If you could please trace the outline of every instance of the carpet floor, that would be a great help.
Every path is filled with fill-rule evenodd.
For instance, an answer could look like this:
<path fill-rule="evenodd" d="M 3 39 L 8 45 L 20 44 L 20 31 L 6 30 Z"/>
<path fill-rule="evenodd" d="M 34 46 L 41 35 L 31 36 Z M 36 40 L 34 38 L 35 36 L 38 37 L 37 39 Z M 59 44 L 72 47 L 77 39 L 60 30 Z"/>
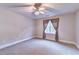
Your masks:
<path fill-rule="evenodd" d="M 21 43 L 14 45 L 10 47 L 5 48 L 0 50 L 0 55 L 78 55 L 79 54 L 79 50 L 73 45 L 69 44 L 59 43 L 52 41 L 45 40 L 39 39 L 30 39 L 32 40 L 25 41 Z"/>

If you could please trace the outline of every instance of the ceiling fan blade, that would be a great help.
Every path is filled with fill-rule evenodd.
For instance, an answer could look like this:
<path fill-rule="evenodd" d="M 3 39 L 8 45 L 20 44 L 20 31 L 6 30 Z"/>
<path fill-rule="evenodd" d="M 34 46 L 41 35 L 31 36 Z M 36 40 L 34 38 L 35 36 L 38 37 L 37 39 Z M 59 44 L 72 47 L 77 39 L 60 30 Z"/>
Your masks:
<path fill-rule="evenodd" d="M 41 7 L 46 9 L 45 10 L 52 12 L 57 12 L 57 10 L 53 8 L 47 6 L 43 6 Z"/>
<path fill-rule="evenodd" d="M 7 6 L 10 7 L 29 7 L 33 5 L 10 5 L 12 6 Z"/>

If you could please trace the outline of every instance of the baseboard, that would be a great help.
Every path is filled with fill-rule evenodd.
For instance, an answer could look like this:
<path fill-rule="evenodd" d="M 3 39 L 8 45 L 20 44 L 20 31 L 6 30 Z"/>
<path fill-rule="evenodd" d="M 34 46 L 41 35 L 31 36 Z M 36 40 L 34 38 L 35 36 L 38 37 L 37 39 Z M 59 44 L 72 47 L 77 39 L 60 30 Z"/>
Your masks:
<path fill-rule="evenodd" d="M 31 37 L 29 38 L 28 38 L 20 40 L 13 42 L 6 44 L 0 46 L 0 49 L 6 48 L 11 46 L 22 42 L 33 38 Z"/>
<path fill-rule="evenodd" d="M 62 40 L 58 40 L 61 42 L 63 42 L 76 45 L 76 43 L 74 42 Z"/>

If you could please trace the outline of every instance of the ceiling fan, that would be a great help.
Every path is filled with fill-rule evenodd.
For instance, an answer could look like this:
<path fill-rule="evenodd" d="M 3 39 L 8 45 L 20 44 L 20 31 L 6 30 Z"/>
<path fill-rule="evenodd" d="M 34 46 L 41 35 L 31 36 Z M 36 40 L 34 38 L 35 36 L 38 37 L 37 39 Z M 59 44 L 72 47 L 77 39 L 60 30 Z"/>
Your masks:
<path fill-rule="evenodd" d="M 24 8 L 29 7 L 27 9 L 31 10 L 34 15 L 38 15 L 45 14 L 46 9 L 48 11 L 50 11 L 52 8 L 51 9 L 50 4 L 40 3 L 31 3 L 33 4 L 29 4 L 23 5 L 24 4 L 18 5 L 14 5 L 10 7 L 26 7 Z M 30 8 L 32 9 L 29 9 Z M 27 10 L 27 12 L 28 12 L 28 11 Z"/>
<path fill-rule="evenodd" d="M 34 13 L 35 15 L 44 14 L 45 14 L 44 9 L 45 8 L 40 8 L 42 4 L 40 3 L 35 3 L 34 6 L 36 10 Z"/>

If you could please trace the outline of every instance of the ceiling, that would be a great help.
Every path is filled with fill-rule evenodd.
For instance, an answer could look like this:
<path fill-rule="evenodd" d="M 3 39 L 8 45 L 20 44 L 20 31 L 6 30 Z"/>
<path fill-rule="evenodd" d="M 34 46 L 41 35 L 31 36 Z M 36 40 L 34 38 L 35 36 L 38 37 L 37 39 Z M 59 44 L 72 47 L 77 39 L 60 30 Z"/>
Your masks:
<path fill-rule="evenodd" d="M 36 19 L 45 18 L 58 15 L 64 14 L 67 13 L 65 14 L 70 13 L 72 13 L 78 10 L 79 8 L 79 3 L 47 3 L 47 6 L 48 4 L 51 9 L 47 10 L 44 15 L 39 15 L 35 16 L 32 12 L 27 12 L 27 11 L 31 10 L 26 7 L 16 8 L 18 7 L 13 8 L 15 7 L 10 7 L 8 6 L 17 5 L 27 5 L 27 3 L 22 4 L 24 3 L 2 3 L 1 5 L 0 3 L 0 7 L 3 7 L 8 9 L 12 11 L 17 13 L 22 14 L 33 19 Z M 28 4 L 29 4 L 29 3 L 28 2 Z"/>

